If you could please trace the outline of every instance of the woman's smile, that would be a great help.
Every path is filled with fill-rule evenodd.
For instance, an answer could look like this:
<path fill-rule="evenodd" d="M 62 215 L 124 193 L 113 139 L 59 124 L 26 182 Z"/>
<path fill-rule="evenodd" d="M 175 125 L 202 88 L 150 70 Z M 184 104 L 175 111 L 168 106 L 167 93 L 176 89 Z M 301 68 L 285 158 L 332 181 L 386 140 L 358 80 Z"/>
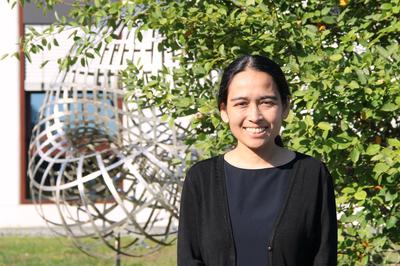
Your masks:
<path fill-rule="evenodd" d="M 267 127 L 243 127 L 243 128 L 245 131 L 253 136 L 257 137 L 261 137 L 265 135 L 267 132 Z"/>

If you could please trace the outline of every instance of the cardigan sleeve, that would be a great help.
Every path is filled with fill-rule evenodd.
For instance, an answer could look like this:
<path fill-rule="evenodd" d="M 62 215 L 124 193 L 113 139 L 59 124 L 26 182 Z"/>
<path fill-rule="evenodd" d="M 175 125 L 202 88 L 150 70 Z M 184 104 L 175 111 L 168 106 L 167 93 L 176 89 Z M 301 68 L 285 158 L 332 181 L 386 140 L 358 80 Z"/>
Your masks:
<path fill-rule="evenodd" d="M 204 266 L 201 255 L 199 239 L 199 204 L 196 195 L 190 170 L 189 170 L 184 182 L 181 199 L 179 220 L 177 252 L 178 259 L 177 257 L 178 266 Z"/>
<path fill-rule="evenodd" d="M 330 174 L 325 165 L 324 164 L 321 170 L 322 180 L 322 201 L 321 208 L 322 206 L 320 223 L 319 246 L 316 256 L 314 260 L 314 265 L 325 265 L 323 266 L 337 265 L 337 224 L 336 209 L 334 191 L 332 176 Z"/>

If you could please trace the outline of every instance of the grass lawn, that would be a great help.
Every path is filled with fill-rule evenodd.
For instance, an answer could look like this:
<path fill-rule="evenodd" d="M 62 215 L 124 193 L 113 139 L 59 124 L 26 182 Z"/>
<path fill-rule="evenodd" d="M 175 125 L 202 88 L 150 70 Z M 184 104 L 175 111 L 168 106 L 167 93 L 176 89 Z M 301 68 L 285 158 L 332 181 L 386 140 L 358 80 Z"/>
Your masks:
<path fill-rule="evenodd" d="M 93 258 L 83 253 L 74 246 L 70 240 L 60 237 L 37 237 L 5 236 L 0 238 L 0 266 L 54 266 L 58 265 L 66 266 L 71 265 L 75 266 L 96 265 L 114 265 L 114 258 L 109 259 Z M 144 257 L 136 258 L 121 256 L 121 265 L 130 266 L 176 266 L 176 245 L 166 247 L 155 253 Z M 108 248 L 104 250 L 108 253 Z"/>

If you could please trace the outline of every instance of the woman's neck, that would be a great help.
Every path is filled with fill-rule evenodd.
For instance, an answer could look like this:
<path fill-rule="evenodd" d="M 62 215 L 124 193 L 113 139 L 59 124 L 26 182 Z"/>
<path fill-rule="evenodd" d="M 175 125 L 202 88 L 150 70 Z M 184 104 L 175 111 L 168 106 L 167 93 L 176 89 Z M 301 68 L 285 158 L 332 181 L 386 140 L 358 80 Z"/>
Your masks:
<path fill-rule="evenodd" d="M 225 160 L 232 165 L 242 168 L 255 169 L 259 168 L 263 168 L 276 167 L 287 163 L 294 159 L 295 153 L 287 149 L 274 145 L 268 149 L 264 149 L 259 151 L 250 149 L 246 147 L 239 144 L 236 148 L 226 153 L 224 157 Z"/>

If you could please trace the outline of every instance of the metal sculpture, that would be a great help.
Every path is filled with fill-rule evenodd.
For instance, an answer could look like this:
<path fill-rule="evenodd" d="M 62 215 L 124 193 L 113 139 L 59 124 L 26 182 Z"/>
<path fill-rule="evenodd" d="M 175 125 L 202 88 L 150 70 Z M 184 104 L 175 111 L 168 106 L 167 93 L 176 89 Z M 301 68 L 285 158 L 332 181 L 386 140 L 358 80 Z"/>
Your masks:
<path fill-rule="evenodd" d="M 126 60 L 144 62 L 143 66 L 145 73 L 155 73 L 164 65 L 172 64 L 171 56 L 157 50 L 157 45 L 161 38 L 155 31 L 146 31 L 141 42 L 136 40 L 134 30 L 130 31 L 122 24 L 115 33 L 121 38 L 104 45 L 100 57 L 92 59 L 86 68 L 75 66 L 70 70 L 60 73 L 54 85 L 47 91 L 39 116 L 39 121 L 33 129 L 29 152 L 28 174 L 30 179 L 31 193 L 40 215 L 55 232 L 70 237 L 81 250 L 92 255 L 97 253 L 97 243 L 103 243 L 118 253 L 130 256 L 140 256 L 156 250 L 161 246 L 170 244 L 175 238 L 174 234 L 177 229 L 178 205 L 184 164 L 185 148 L 181 143 L 187 127 L 183 122 L 170 125 L 161 119 L 161 113 L 155 109 L 142 109 L 134 102 L 127 103 L 123 100 L 125 92 L 120 83 L 119 71 L 126 68 Z M 42 205 L 49 202 L 56 205 L 58 217 L 51 217 Z M 173 164 L 178 159 L 183 163 Z M 98 42 L 95 35 L 92 42 Z M 100 241 L 91 241 L 87 239 L 97 239 Z"/>

